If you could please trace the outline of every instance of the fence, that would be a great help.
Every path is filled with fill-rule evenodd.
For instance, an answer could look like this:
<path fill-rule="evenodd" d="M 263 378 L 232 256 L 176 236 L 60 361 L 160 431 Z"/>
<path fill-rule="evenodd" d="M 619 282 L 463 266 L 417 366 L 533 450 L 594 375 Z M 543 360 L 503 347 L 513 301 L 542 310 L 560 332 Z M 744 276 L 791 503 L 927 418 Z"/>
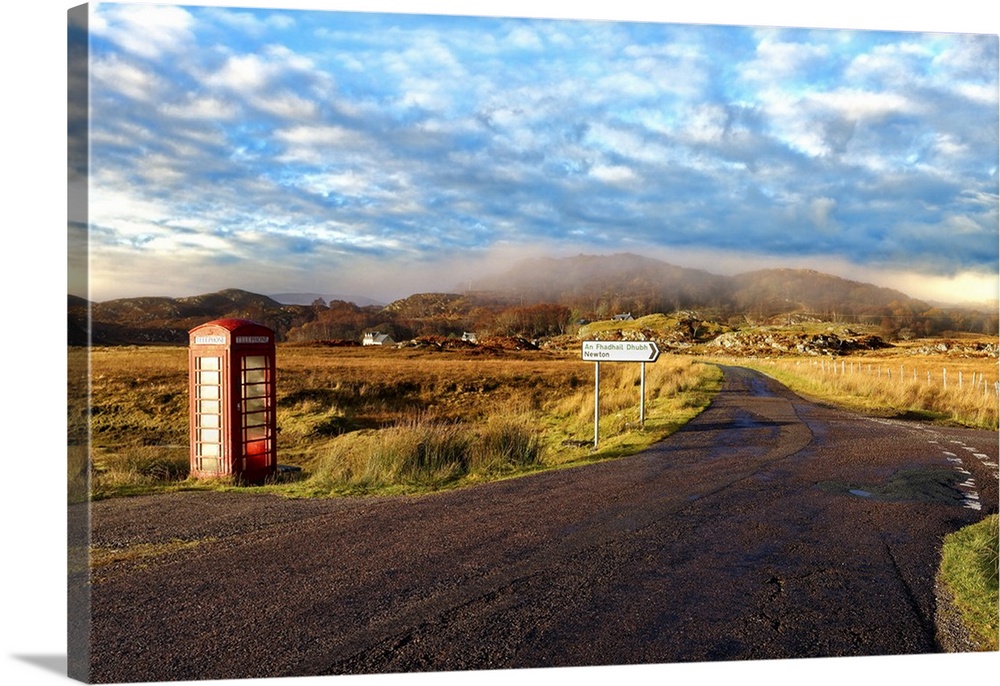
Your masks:
<path fill-rule="evenodd" d="M 733 359 L 734 364 L 753 367 L 775 376 L 795 389 L 810 394 L 835 397 L 861 409 L 891 410 L 896 412 L 919 411 L 932 413 L 970 426 L 995 429 L 1000 408 L 1000 377 L 996 361 L 988 358 L 951 361 L 922 358 L 918 360 L 829 358 L 806 359 L 798 358 L 742 359 Z"/>

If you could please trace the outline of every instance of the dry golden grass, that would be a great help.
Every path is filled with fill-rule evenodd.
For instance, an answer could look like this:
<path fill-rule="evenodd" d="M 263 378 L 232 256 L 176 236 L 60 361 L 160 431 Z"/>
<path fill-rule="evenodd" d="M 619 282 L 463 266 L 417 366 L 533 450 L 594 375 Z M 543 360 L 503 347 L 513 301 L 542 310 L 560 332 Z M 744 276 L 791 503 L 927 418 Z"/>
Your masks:
<path fill-rule="evenodd" d="M 858 411 L 887 415 L 908 415 L 980 428 L 996 430 L 998 426 L 997 359 L 989 357 L 958 357 L 881 352 L 876 354 L 831 358 L 782 358 L 748 361 L 747 365 L 765 371 L 797 391 L 828 400 Z"/>
<path fill-rule="evenodd" d="M 718 370 L 685 357 L 662 356 L 658 362 L 647 366 L 647 425 L 638 424 L 639 382 L 638 364 L 602 364 L 601 450 L 593 451 L 593 364 L 583 362 L 578 355 L 535 351 L 491 354 L 473 350 L 408 350 L 281 345 L 278 349 L 277 411 L 279 463 L 301 467 L 306 478 L 276 487 L 298 495 L 449 486 L 631 452 L 671 432 L 707 405 L 720 376 Z M 180 347 L 95 348 L 91 360 L 93 403 L 91 497 L 147 491 L 165 487 L 205 487 L 184 481 L 188 440 L 187 349 Z M 427 457 L 428 440 L 443 440 L 448 431 L 458 433 L 448 457 Z M 70 415 L 85 418 L 83 398 L 71 399 Z M 419 469 L 405 463 L 405 459 L 417 460 Z"/>

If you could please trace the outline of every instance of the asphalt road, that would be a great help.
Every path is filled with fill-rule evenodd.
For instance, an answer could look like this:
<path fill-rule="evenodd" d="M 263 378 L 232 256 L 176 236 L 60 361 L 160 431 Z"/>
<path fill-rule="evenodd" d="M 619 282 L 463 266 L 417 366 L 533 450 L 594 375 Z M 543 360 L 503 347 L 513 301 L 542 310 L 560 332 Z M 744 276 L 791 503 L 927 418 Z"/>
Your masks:
<path fill-rule="evenodd" d="M 176 552 L 100 568 L 93 579 L 92 681 L 113 682 L 874 655 L 936 653 L 934 584 L 942 536 L 997 510 L 997 433 L 856 416 L 807 402 L 758 372 L 727 367 L 724 388 L 708 410 L 672 438 L 637 456 L 426 497 L 286 501 L 279 498 L 215 493 L 190 493 L 100 501 L 92 509 L 93 545 L 118 547 L 186 541 L 198 543 Z"/>

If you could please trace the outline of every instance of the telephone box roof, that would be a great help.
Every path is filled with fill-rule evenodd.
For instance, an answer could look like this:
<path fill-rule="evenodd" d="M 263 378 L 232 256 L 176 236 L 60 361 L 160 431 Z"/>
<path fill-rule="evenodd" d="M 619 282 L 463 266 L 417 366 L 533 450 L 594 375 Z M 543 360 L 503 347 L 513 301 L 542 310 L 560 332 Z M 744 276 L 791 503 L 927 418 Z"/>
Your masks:
<path fill-rule="evenodd" d="M 246 329 L 265 330 L 270 333 L 274 332 L 269 328 L 251 320 L 235 318 L 222 318 L 205 323 L 191 329 L 188 333 L 207 327 L 218 327 L 223 328 L 231 332 Z"/>

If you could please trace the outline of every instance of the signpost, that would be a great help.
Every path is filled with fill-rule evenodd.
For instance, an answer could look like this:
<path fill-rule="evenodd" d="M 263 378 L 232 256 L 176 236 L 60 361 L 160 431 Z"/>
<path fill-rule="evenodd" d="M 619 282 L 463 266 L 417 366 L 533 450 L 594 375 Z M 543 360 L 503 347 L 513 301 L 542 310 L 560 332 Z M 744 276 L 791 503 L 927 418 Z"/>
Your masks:
<path fill-rule="evenodd" d="M 595 450 L 598 446 L 599 424 L 599 400 L 600 362 L 641 362 L 641 372 L 640 423 L 644 424 L 645 374 L 645 363 L 654 362 L 658 359 L 660 352 L 658 346 L 653 341 L 584 341 L 582 345 L 582 360 L 595 362 L 595 403 L 594 444 Z"/>

